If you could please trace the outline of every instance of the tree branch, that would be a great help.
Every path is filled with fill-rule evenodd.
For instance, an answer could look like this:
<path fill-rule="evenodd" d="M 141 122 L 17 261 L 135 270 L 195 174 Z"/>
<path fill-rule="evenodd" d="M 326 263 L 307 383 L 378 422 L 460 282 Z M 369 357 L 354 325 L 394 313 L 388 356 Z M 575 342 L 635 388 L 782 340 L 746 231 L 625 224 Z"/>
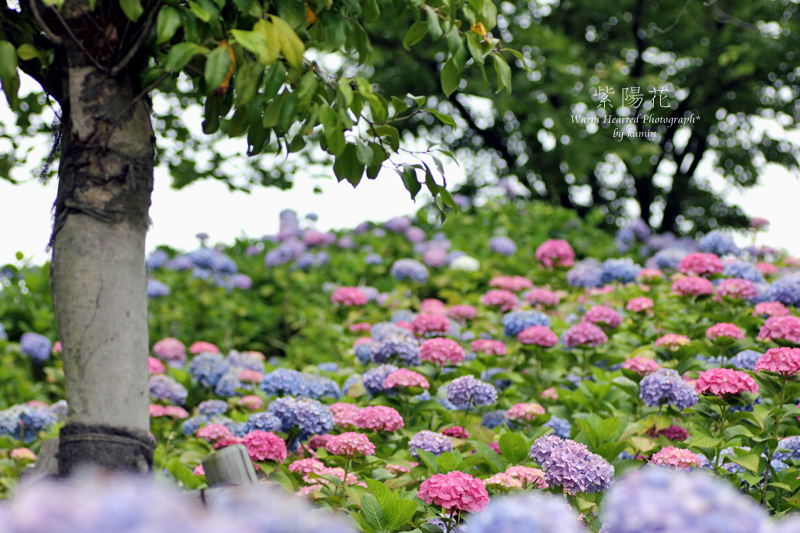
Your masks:
<path fill-rule="evenodd" d="M 78 46 L 83 53 L 97 68 L 103 72 L 108 72 L 108 70 L 104 67 L 88 52 L 84 46 L 72 31 L 68 24 L 58 10 L 53 7 L 51 8 L 67 32 L 72 41 Z M 31 0 L 32 3 L 35 0 Z"/>
<path fill-rule="evenodd" d="M 42 31 L 47 34 L 50 39 L 54 44 L 59 45 L 63 44 L 63 40 L 51 30 L 42 18 L 40 13 L 37 8 L 34 0 L 29 0 L 29 2 L 33 16 Z"/>
<path fill-rule="evenodd" d="M 158 1 L 149 15 L 143 27 L 139 36 L 125 55 L 111 70 L 111 76 L 114 77 L 118 75 L 130 62 L 138 52 L 152 28 L 153 24 L 156 19 L 157 14 L 162 4 Z"/>

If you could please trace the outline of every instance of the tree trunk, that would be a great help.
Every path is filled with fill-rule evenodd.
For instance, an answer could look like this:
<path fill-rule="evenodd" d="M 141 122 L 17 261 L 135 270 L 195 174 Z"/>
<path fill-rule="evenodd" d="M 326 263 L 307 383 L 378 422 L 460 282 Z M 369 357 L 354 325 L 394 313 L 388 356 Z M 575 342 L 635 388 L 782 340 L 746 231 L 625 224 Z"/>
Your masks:
<path fill-rule="evenodd" d="M 138 98 L 138 82 L 130 77 L 137 69 L 126 69 L 114 79 L 106 69 L 93 63 L 73 40 L 65 39 L 67 63 L 62 80 L 62 148 L 52 244 L 53 253 L 51 276 L 53 304 L 62 346 L 69 412 L 67 423 L 60 433 L 59 472 L 68 476 L 76 467 L 86 463 L 117 470 L 146 471 L 151 468 L 154 445 L 149 434 L 148 345 L 146 279 L 144 248 L 153 178 L 154 140 L 147 98 Z M 63 11 L 65 20 L 77 29 L 88 15 L 85 6 L 66 2 Z"/>

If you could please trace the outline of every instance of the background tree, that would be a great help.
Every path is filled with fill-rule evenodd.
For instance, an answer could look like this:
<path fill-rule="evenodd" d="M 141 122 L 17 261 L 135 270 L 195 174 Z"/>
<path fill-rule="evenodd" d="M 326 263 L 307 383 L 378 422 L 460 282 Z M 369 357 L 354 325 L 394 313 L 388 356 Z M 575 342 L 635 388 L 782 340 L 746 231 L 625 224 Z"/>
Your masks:
<path fill-rule="evenodd" d="M 445 93 L 453 93 L 466 60 L 465 33 L 473 23 L 493 28 L 497 12 L 490 0 L 441 3 L 433 7 L 403 0 L 379 6 L 376 0 L 279 0 L 268 4 L 255 0 L 44 0 L 7 1 L 0 11 L 0 81 L 10 107 L 18 113 L 17 126 L 35 133 L 35 115 L 51 104 L 60 120 L 56 128 L 59 183 L 51 245 L 54 253 L 51 268 L 52 298 L 62 347 L 70 416 L 60 435 L 59 468 L 65 475 L 82 461 L 141 472 L 153 462 L 149 430 L 147 303 L 145 288 L 144 246 L 156 153 L 176 172 L 179 185 L 202 175 L 191 162 L 194 152 L 159 150 L 152 125 L 150 95 L 157 87 L 173 108 L 157 124 L 161 134 L 174 137 L 186 148 L 197 148 L 179 119 L 180 109 L 203 102 L 203 133 L 246 137 L 250 156 L 267 151 L 295 153 L 308 144 L 321 146 L 333 159 L 336 177 L 357 186 L 364 173 L 373 180 L 388 157 L 400 149 L 397 124 L 422 112 L 425 97 L 385 99 L 365 77 L 332 75 L 304 55 L 311 48 L 318 58 L 324 51 L 342 51 L 366 63 L 372 49 L 365 25 L 382 17 L 396 21 L 404 12 L 424 10 L 431 27 L 447 35 L 450 60 L 442 76 Z M 456 206 L 447 191 L 432 178 L 436 170 L 421 164 L 399 169 L 411 194 L 419 192 L 418 169 L 441 211 Z M 18 99 L 19 69 L 39 83 L 44 93 Z M 0 166 L 3 177 L 18 160 L 17 145 L 8 133 L 11 147 Z M 487 41 L 475 54 L 499 56 L 499 41 Z M 255 173 L 261 183 L 271 184 L 274 176 Z M 408 43 L 423 37 L 419 23 Z"/>
<path fill-rule="evenodd" d="M 621 2 L 571 0 L 558 2 L 503 1 L 497 25 L 491 33 L 522 52 L 522 57 L 512 75 L 514 96 L 489 91 L 482 68 L 469 68 L 458 94 L 439 98 L 438 109 L 453 116 L 456 127 L 440 126 L 424 115 L 403 126 L 416 136 L 436 140 L 456 152 L 466 168 L 467 181 L 458 192 L 469 195 L 508 177 L 529 197 L 576 209 L 582 216 L 598 208 L 610 227 L 620 218 L 638 213 L 656 230 L 693 234 L 722 226 L 742 227 L 748 223 L 740 208 L 727 202 L 710 186 L 709 173 L 720 173 L 731 187 L 746 188 L 755 185 L 766 163 L 776 163 L 797 171 L 799 148 L 785 139 L 785 133 L 796 127 L 800 114 L 797 60 L 800 39 L 797 2 L 726 2 L 629 0 Z M 413 89 L 430 94 L 436 91 L 440 67 L 446 58 L 435 47 L 415 46 L 410 54 L 399 54 L 404 33 L 413 16 L 403 23 L 382 24 L 369 29 L 375 51 L 373 79 L 393 95 Z M 604 118 L 636 117 L 640 122 L 631 125 L 603 123 Z M 616 128 L 644 137 L 614 137 Z M 600 124 L 575 122 L 575 117 L 600 119 Z M 693 119 L 683 124 L 673 122 L 684 117 Z M 601 93 L 606 93 L 608 102 L 603 106 Z M 699 173 L 701 162 L 709 167 Z"/>

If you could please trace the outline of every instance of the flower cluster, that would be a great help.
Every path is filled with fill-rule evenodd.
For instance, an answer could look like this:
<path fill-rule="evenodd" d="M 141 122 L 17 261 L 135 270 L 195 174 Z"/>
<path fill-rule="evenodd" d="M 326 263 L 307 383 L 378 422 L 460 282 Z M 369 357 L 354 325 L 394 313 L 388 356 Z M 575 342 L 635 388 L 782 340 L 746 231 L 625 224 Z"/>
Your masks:
<path fill-rule="evenodd" d="M 375 453 L 374 445 L 370 442 L 366 435 L 360 433 L 350 432 L 346 432 L 332 437 L 327 443 L 325 447 L 326 451 L 334 455 L 354 456 L 359 454 L 364 455 L 371 455 Z"/>
<path fill-rule="evenodd" d="M 631 358 L 622 363 L 622 368 L 636 373 L 641 376 L 645 376 L 659 369 L 660 367 L 657 362 L 651 359 L 639 356 Z"/>
<path fill-rule="evenodd" d="M 583 320 L 595 324 L 612 328 L 618 327 L 622 323 L 622 318 L 616 310 L 606 306 L 600 305 L 590 308 L 583 317 Z"/>
<path fill-rule="evenodd" d="M 331 302 L 334 304 L 340 304 L 346 306 L 362 306 L 367 304 L 368 302 L 367 296 L 357 287 L 339 287 L 331 294 Z"/>
<path fill-rule="evenodd" d="M 520 303 L 516 295 L 507 290 L 501 289 L 497 289 L 495 290 L 490 290 L 484 294 L 481 300 L 482 305 L 499 307 L 501 311 L 505 312 L 518 307 Z"/>
<path fill-rule="evenodd" d="M 724 398 L 745 392 L 753 394 L 758 393 L 758 388 L 753 378 L 744 372 L 730 369 L 718 368 L 714 368 L 706 371 L 700 374 L 695 384 L 695 391 L 701 394 L 709 394 Z"/>
<path fill-rule="evenodd" d="M 757 360 L 754 369 L 756 372 L 765 371 L 776 373 L 785 376 L 794 376 L 800 373 L 800 348 L 794 348 L 783 347 L 769 349 L 766 353 Z"/>
<path fill-rule="evenodd" d="M 772 316 L 768 318 L 758 333 L 757 340 L 764 342 L 777 339 L 782 340 L 796 344 L 800 344 L 800 318 L 789 315 L 783 316 Z"/>
<path fill-rule="evenodd" d="M 422 430 L 414 435 L 409 441 L 409 450 L 412 456 L 418 457 L 417 450 L 420 449 L 432 453 L 437 456 L 453 450 L 453 445 L 449 438 L 445 435 L 428 430 Z"/>
<path fill-rule="evenodd" d="M 471 375 L 468 375 L 457 378 L 449 383 L 446 388 L 448 401 L 458 409 L 469 409 L 473 407 L 490 405 L 496 402 L 498 397 L 497 392 L 494 386 L 479 380 Z"/>
<path fill-rule="evenodd" d="M 455 305 L 450 307 L 447 311 L 447 315 L 452 318 L 458 320 L 469 320 L 474 319 L 477 315 L 477 311 L 475 307 L 468 305 Z"/>
<path fill-rule="evenodd" d="M 507 417 L 511 420 L 523 420 L 529 422 L 538 416 L 545 414 L 545 410 L 539 403 L 519 403 L 512 406 L 508 411 Z"/>
<path fill-rule="evenodd" d="M 724 265 L 717 255 L 710 253 L 690 253 L 681 260 L 678 266 L 678 270 L 684 274 L 696 276 L 705 276 L 723 273 Z"/>
<path fill-rule="evenodd" d="M 731 278 L 722 281 L 717 288 L 717 296 L 726 297 L 737 300 L 746 300 L 754 298 L 759 294 L 758 288 L 752 281 L 738 278 Z"/>
<path fill-rule="evenodd" d="M 580 322 L 566 330 L 562 336 L 562 340 L 565 346 L 569 348 L 580 346 L 596 347 L 608 342 L 608 338 L 602 329 L 589 322 Z"/>
<path fill-rule="evenodd" d="M 462 347 L 456 342 L 450 339 L 440 338 L 434 338 L 424 341 L 420 347 L 419 359 L 440 365 L 454 364 L 465 360 L 465 353 Z"/>
<path fill-rule="evenodd" d="M 701 460 L 697 455 L 689 450 L 685 449 L 676 448 L 672 446 L 668 446 L 663 448 L 652 456 L 648 463 L 657 466 L 661 466 L 677 470 L 683 470 L 701 467 Z"/>
<path fill-rule="evenodd" d="M 475 512 L 483 510 L 489 503 L 489 496 L 482 481 L 460 471 L 455 471 L 445 474 L 437 474 L 423 481 L 418 492 L 418 497 L 427 503 L 437 505 L 449 511 L 455 509 L 460 511 Z"/>
<path fill-rule="evenodd" d="M 501 341 L 489 339 L 476 339 L 471 343 L 470 348 L 473 352 L 486 354 L 487 355 L 506 355 L 507 352 L 506 345 Z"/>
<path fill-rule="evenodd" d="M 695 297 L 711 295 L 714 291 L 714 286 L 710 281 L 704 278 L 692 276 L 680 278 L 675 280 L 671 286 L 671 291 L 672 291 L 682 296 L 688 296 Z"/>
<path fill-rule="evenodd" d="M 674 351 L 678 350 L 681 347 L 690 344 L 691 340 L 687 336 L 676 334 L 666 334 L 656 340 L 655 345 L 657 347 L 663 347 L 669 350 Z"/>
<path fill-rule="evenodd" d="M 515 337 L 525 329 L 534 326 L 550 326 L 550 317 L 542 312 L 536 311 L 512 311 L 502 316 L 502 323 L 506 337 Z"/>
<path fill-rule="evenodd" d="M 378 431 L 395 432 L 404 426 L 404 421 L 401 415 L 393 408 L 385 406 L 369 406 L 359 410 L 355 416 L 355 425 L 362 429 L 368 429 L 374 431 Z"/>
<path fill-rule="evenodd" d="M 283 439 L 273 433 L 256 430 L 249 433 L 242 438 L 242 443 L 246 446 L 249 456 L 256 461 L 270 460 L 279 463 L 283 463 L 287 457 L 287 450 Z"/>
<path fill-rule="evenodd" d="M 555 267 L 569 267 L 573 266 L 575 255 L 574 251 L 567 241 L 561 240 L 547 240 L 536 249 L 535 258 L 547 268 L 551 269 Z"/>
<path fill-rule="evenodd" d="M 520 532 L 553 533 L 581 533 L 585 531 L 579 519 L 564 500 L 552 496 L 526 493 L 524 494 L 494 499 L 484 511 L 477 514 L 467 521 L 466 525 L 469 533 L 516 533 Z"/>
<path fill-rule="evenodd" d="M 422 374 L 403 368 L 401 368 L 389 374 L 385 380 L 383 385 L 385 389 L 400 388 L 410 388 L 415 387 L 417 388 L 428 389 L 430 386 L 427 380 Z"/>
<path fill-rule="evenodd" d="M 411 330 L 415 335 L 420 336 L 439 335 L 448 333 L 450 330 L 450 322 L 446 316 L 435 314 L 419 314 L 414 319 L 411 325 Z"/>
<path fill-rule="evenodd" d="M 698 399 L 692 387 L 684 381 L 675 370 L 662 368 L 644 377 L 640 384 L 640 397 L 648 407 L 659 407 L 666 404 L 672 404 L 681 411 L 695 405 Z"/>
<path fill-rule="evenodd" d="M 556 293 L 548 289 L 540 288 L 535 288 L 525 293 L 525 302 L 530 305 L 540 305 L 548 307 L 553 307 L 558 306 L 560 299 Z"/>
<path fill-rule="evenodd" d="M 533 287 L 533 283 L 529 280 L 521 276 L 495 276 L 489 281 L 489 286 L 494 288 L 517 292 L 525 289 L 529 289 Z"/>
<path fill-rule="evenodd" d="M 626 305 L 626 310 L 632 312 L 639 313 L 644 312 L 648 310 L 653 309 L 654 305 L 653 301 L 649 298 L 643 296 L 634 298 L 628 301 Z"/>
<path fill-rule="evenodd" d="M 601 457 L 588 451 L 586 445 L 552 435 L 537 438 L 530 450 L 530 457 L 538 462 L 542 467 L 545 473 L 545 482 L 551 487 L 562 487 L 568 493 L 573 495 L 582 492 L 602 492 L 610 486 L 614 473 L 614 467 Z"/>
<path fill-rule="evenodd" d="M 527 328 L 520 332 L 518 338 L 521 344 L 534 345 L 544 347 L 551 347 L 556 345 L 559 339 L 547 326 L 533 326 Z"/>

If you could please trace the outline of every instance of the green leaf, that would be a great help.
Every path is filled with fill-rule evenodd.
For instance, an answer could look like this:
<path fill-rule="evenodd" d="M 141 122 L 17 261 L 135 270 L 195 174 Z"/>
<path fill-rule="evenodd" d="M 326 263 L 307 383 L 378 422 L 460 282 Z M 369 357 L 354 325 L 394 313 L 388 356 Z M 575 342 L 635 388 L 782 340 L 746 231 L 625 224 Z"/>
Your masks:
<path fill-rule="evenodd" d="M 426 22 L 416 21 L 409 29 L 404 37 L 402 44 L 406 50 L 410 50 L 412 46 L 418 43 L 428 32 L 428 26 Z"/>
<path fill-rule="evenodd" d="M 486 444 L 482 442 L 474 440 L 469 441 L 476 450 L 477 454 L 488 462 L 496 472 L 505 471 L 505 465 L 501 456 Z"/>
<path fill-rule="evenodd" d="M 416 174 L 416 169 L 412 166 L 407 164 L 403 164 L 403 169 L 400 174 L 405 187 L 409 192 L 413 201 L 421 189 L 421 184 L 418 180 Z"/>
<path fill-rule="evenodd" d="M 125 15 L 129 19 L 133 22 L 136 23 L 144 11 L 141 4 L 139 0 L 120 0 L 120 6 Z"/>
<path fill-rule="evenodd" d="M 459 459 L 453 452 L 446 452 L 438 456 L 436 460 L 441 472 L 444 473 L 450 472 L 458 469 L 461 461 Z"/>
<path fill-rule="evenodd" d="M 338 181 L 346 180 L 354 187 L 358 186 L 363 174 L 365 165 L 359 162 L 357 154 L 356 145 L 352 143 L 347 143 L 342 153 L 336 158 L 333 169 Z"/>
<path fill-rule="evenodd" d="M 260 61 L 266 65 L 270 65 L 276 61 L 281 51 L 282 46 L 280 37 L 277 29 L 275 25 L 266 20 L 261 19 L 254 24 L 253 28 L 253 32 L 257 32 L 261 34 L 265 41 L 265 45 L 263 49 L 259 49 L 258 56 Z"/>
<path fill-rule="evenodd" d="M 391 99 L 394 110 L 394 116 L 398 116 L 409 108 L 408 104 L 403 100 L 400 99 L 395 96 L 392 96 Z"/>
<path fill-rule="evenodd" d="M 383 507 L 386 523 L 387 521 L 387 531 L 393 531 L 401 527 L 414 517 L 417 510 L 417 502 L 398 499 L 387 502 Z"/>
<path fill-rule="evenodd" d="M 189 0 L 188 4 L 190 11 L 194 14 L 196 18 L 204 22 L 208 23 L 211 19 L 211 14 L 205 9 L 193 1 Z"/>
<path fill-rule="evenodd" d="M 352 105 L 354 96 L 353 90 L 350 84 L 350 80 L 344 77 L 340 77 L 337 84 L 337 90 L 344 100 L 345 106 L 349 108 Z"/>
<path fill-rule="evenodd" d="M 237 94 L 236 106 L 240 107 L 245 105 L 253 99 L 257 93 L 260 80 L 265 68 L 263 65 L 257 62 L 247 61 L 238 70 L 235 80 L 236 96 Z"/>
<path fill-rule="evenodd" d="M 422 461 L 428 468 L 433 474 L 439 473 L 439 469 L 438 465 L 437 456 L 430 452 L 421 449 L 417 449 L 417 454 Z"/>
<path fill-rule="evenodd" d="M 455 127 L 456 124 L 453 118 L 432 108 L 429 108 L 428 111 L 439 119 L 443 123 Z"/>
<path fill-rule="evenodd" d="M 621 426 L 621 420 L 618 418 L 609 418 L 604 420 L 598 425 L 597 432 L 599 442 L 607 442 L 612 440 Z"/>
<path fill-rule="evenodd" d="M 498 87 L 496 93 L 499 93 L 505 89 L 510 96 L 511 92 L 511 71 L 509 65 L 499 53 L 495 53 L 492 57 L 494 58 L 494 66 L 497 76 L 497 81 Z"/>
<path fill-rule="evenodd" d="M 713 448 L 723 440 L 715 437 L 698 427 L 691 435 L 691 439 L 688 444 L 693 447 L 706 448 Z"/>
<path fill-rule="evenodd" d="M 21 60 L 25 61 L 40 57 L 40 52 L 32 45 L 27 43 L 20 46 L 17 50 L 17 55 Z"/>
<path fill-rule="evenodd" d="M 17 52 L 14 46 L 10 42 L 4 41 L 0 41 L 0 81 L 10 107 L 17 111 L 19 103 L 17 94 L 20 86 L 20 80 L 16 69 L 18 64 L 17 57 Z"/>
<path fill-rule="evenodd" d="M 183 69 L 188 62 L 196 55 L 208 53 L 210 51 L 206 48 L 193 43 L 180 43 L 173 46 L 167 56 L 165 63 L 165 69 L 175 72 L 178 72 Z"/>
<path fill-rule="evenodd" d="M 439 17 L 435 10 L 431 7 L 427 5 L 423 5 L 424 8 L 427 14 L 427 26 L 428 32 L 431 36 L 433 40 L 437 40 L 443 35 L 443 31 L 440 24 Z"/>
<path fill-rule="evenodd" d="M 529 447 L 525 438 L 515 433 L 504 433 L 499 440 L 499 447 L 504 458 L 511 464 L 520 464 L 528 458 Z"/>
<path fill-rule="evenodd" d="M 382 167 L 382 163 L 389 157 L 386 151 L 380 144 L 371 142 L 369 146 L 373 153 L 373 158 L 367 169 L 367 177 L 372 180 L 376 179 Z"/>
<path fill-rule="evenodd" d="M 380 11 L 379 6 L 376 0 L 364 0 L 362 6 L 364 17 L 366 22 L 369 23 L 376 21 L 380 16 Z"/>
<path fill-rule="evenodd" d="M 277 29 L 282 51 L 284 56 L 289 64 L 297 68 L 301 68 L 303 61 L 303 56 L 305 49 L 304 45 L 288 22 L 272 14 L 271 19 Z"/>
<path fill-rule="evenodd" d="M 463 67 L 458 66 L 454 56 L 451 56 L 445 63 L 440 73 L 441 83 L 443 91 L 448 98 L 458 87 L 460 82 Z"/>
<path fill-rule="evenodd" d="M 387 524 L 382 507 L 376 497 L 371 494 L 364 494 L 359 501 L 366 521 L 370 526 L 379 531 L 385 531 L 387 528 Z"/>
<path fill-rule="evenodd" d="M 381 137 L 385 136 L 389 136 L 390 147 L 393 151 L 398 152 L 400 144 L 399 131 L 395 127 L 387 125 L 381 125 L 374 128 L 376 134 Z"/>
<path fill-rule="evenodd" d="M 327 151 L 333 155 L 338 156 L 343 153 L 345 146 L 345 142 L 342 125 L 338 113 L 326 105 L 321 105 L 319 112 L 319 116 L 324 128 L 324 133 L 327 143 Z"/>
<path fill-rule="evenodd" d="M 225 80 L 232 63 L 230 49 L 225 45 L 217 47 L 208 54 L 205 69 L 205 78 L 208 92 L 212 92 L 220 87 Z"/>
<path fill-rule="evenodd" d="M 284 92 L 273 100 L 265 110 L 262 125 L 265 128 L 272 128 L 278 126 L 280 122 L 281 112 L 282 108 L 287 96 L 287 92 Z"/>
<path fill-rule="evenodd" d="M 379 502 L 381 506 L 385 506 L 388 501 L 392 500 L 394 496 L 389 488 L 381 482 L 370 478 L 364 478 L 369 489 Z"/>
<path fill-rule="evenodd" d="M 312 99 L 317 90 L 319 83 L 315 74 L 313 71 L 308 71 L 303 77 L 296 92 L 297 93 L 296 110 L 302 117 L 308 110 Z"/>
<path fill-rule="evenodd" d="M 367 33 L 361 25 L 354 20 L 351 24 L 352 31 L 351 36 L 358 55 L 358 64 L 362 65 L 368 62 L 373 52 L 373 48 Z"/>
<path fill-rule="evenodd" d="M 746 455 L 741 457 L 728 455 L 726 454 L 724 458 L 743 467 L 752 472 L 757 474 L 759 465 L 760 456 L 752 454 L 750 455 Z"/>
<path fill-rule="evenodd" d="M 356 155 L 359 162 L 365 166 L 371 165 L 374 155 L 372 148 L 362 141 L 358 139 L 355 144 L 356 150 Z"/>
<path fill-rule="evenodd" d="M 175 8 L 168 6 L 163 6 L 159 12 L 157 19 L 156 31 L 157 35 L 156 44 L 162 44 L 170 40 L 175 34 L 181 23 L 181 19 L 180 12 Z"/>

